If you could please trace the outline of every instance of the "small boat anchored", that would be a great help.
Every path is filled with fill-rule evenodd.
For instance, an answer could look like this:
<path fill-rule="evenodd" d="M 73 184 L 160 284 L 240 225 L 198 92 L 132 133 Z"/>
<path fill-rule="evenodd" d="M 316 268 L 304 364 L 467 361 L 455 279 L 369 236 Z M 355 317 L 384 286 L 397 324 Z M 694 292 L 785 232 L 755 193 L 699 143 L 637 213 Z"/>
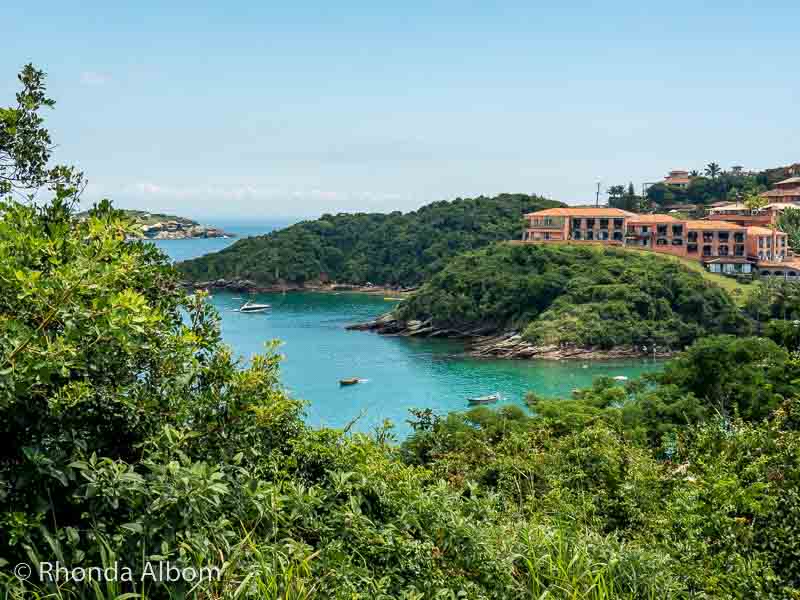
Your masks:
<path fill-rule="evenodd" d="M 501 398 L 500 392 L 496 392 L 489 395 L 477 397 L 469 398 L 467 400 L 470 405 L 477 405 L 490 404 L 498 402 Z"/>
<path fill-rule="evenodd" d="M 358 378 L 346 378 L 344 379 L 340 379 L 339 382 L 340 386 L 347 386 L 354 385 L 360 383 L 361 383 L 362 380 Z"/>
<path fill-rule="evenodd" d="M 260 304 L 247 301 L 238 309 L 238 312 L 243 313 L 253 313 L 264 312 L 270 309 L 272 305 L 266 304 Z"/>

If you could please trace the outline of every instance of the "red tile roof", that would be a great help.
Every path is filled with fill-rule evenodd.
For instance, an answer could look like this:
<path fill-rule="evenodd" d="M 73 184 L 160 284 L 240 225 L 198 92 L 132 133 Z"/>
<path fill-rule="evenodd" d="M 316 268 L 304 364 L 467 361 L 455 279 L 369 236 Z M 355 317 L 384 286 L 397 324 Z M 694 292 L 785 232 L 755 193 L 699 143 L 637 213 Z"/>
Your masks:
<path fill-rule="evenodd" d="M 800 185 L 796 188 L 792 189 L 775 189 L 767 191 L 762 193 L 761 196 L 768 197 L 776 197 L 780 198 L 782 197 L 793 196 L 800 197 Z"/>
<path fill-rule="evenodd" d="M 680 221 L 671 215 L 659 214 L 641 214 L 633 217 L 628 220 L 628 224 L 636 224 L 640 223 L 644 224 L 653 223 L 665 223 L 678 222 Z"/>
<path fill-rule="evenodd" d="M 598 217 L 619 218 L 636 216 L 634 213 L 614 208 L 598 208 L 576 207 L 566 207 L 564 208 L 554 208 L 542 210 L 526 214 L 525 217 L 538 216 L 551 216 L 574 217 Z"/>
<path fill-rule="evenodd" d="M 725 221 L 713 220 L 715 221 L 707 220 L 688 220 L 683 222 L 688 230 L 723 230 L 746 229 L 734 223 L 732 223 Z"/>
<path fill-rule="evenodd" d="M 776 230 L 764 227 L 756 226 L 749 226 L 746 227 L 748 235 L 771 235 L 776 232 Z M 782 232 L 778 231 L 777 234 L 782 234 Z"/>

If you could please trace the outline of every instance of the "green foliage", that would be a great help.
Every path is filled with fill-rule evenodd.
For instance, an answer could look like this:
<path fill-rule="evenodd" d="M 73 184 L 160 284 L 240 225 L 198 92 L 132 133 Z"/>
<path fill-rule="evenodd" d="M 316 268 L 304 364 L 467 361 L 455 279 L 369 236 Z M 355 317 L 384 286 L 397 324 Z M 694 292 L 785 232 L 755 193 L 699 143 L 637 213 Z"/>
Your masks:
<path fill-rule="evenodd" d="M 398 306 L 397 315 L 403 319 L 430 320 L 436 328 L 489 333 L 505 329 L 522 330 L 526 339 L 538 344 L 608 348 L 629 345 L 679 349 L 705 334 L 723 332 L 747 332 L 749 326 L 725 292 L 705 281 L 702 276 L 662 257 L 610 248 L 539 245 L 498 244 L 490 248 L 458 256 L 410 298 Z"/>
<path fill-rule="evenodd" d="M 217 279 L 248 279 L 263 285 L 283 281 L 298 284 L 322 278 L 338 282 L 360 284 L 370 282 L 383 285 L 414 286 L 431 274 L 440 270 L 448 259 L 461 252 L 485 246 L 495 241 L 519 238 L 522 227 L 522 218 L 525 213 L 563 205 L 557 202 L 522 194 L 502 194 L 493 198 L 483 197 L 436 202 L 410 213 L 324 215 L 315 221 L 306 221 L 263 236 L 240 240 L 224 250 L 182 263 L 178 266 L 184 275 L 195 282 Z"/>
<path fill-rule="evenodd" d="M 245 365 L 220 340 L 218 317 L 201 295 L 185 296 L 167 259 L 150 245 L 123 241 L 133 224 L 104 201 L 81 220 L 71 213 L 71 195 L 55 185 L 51 202 L 35 205 L 4 199 L 0 207 L 0 419 L 4 441 L 0 466 L 0 584 L 4 598 L 114 599 L 441 599 L 791 598 L 799 595 L 800 403 L 796 396 L 800 358 L 766 339 L 722 336 L 699 341 L 654 378 L 621 385 L 605 377 L 566 400 L 528 397 L 533 413 L 514 406 L 443 415 L 414 410 L 413 433 L 399 448 L 388 443 L 388 431 L 369 436 L 309 428 L 302 422 L 302 405 L 280 386 L 279 361 L 272 346 Z M 579 306 L 595 305 L 612 328 L 615 313 L 642 309 L 712 330 L 713 315 L 726 314 L 728 299 L 678 267 L 607 251 L 502 246 L 462 257 L 435 277 L 470 318 L 495 325 L 520 322 L 553 312 L 564 296 Z M 56 560 L 69 567 L 131 568 L 133 581 L 17 581 L 6 566 Z M 0 149 L 24 168 L 0 162 L 0 175 L 18 186 L 37 187 L 46 173 L 8 130 Z M 197 582 L 140 580 L 148 561 L 167 561 L 179 567 L 219 569 L 218 576 Z M 458 324 L 450 299 L 437 306 L 437 289 L 427 286 L 419 297 Z M 27 144 L 49 139 L 34 115 Z"/>
<path fill-rule="evenodd" d="M 613 576 L 615 595 L 601 596 L 602 584 L 591 590 L 600 597 L 795 597 L 800 589 L 800 572 L 797 568 L 798 502 L 800 455 L 800 401 L 795 394 L 800 357 L 789 355 L 767 340 L 720 337 L 699 341 L 650 381 L 635 381 L 620 385 L 608 379 L 598 379 L 592 388 L 576 392 L 572 399 L 557 400 L 529 397 L 536 416 L 484 409 L 441 417 L 425 414 L 403 447 L 407 462 L 425 466 L 471 495 L 497 493 L 529 523 L 536 523 L 535 538 L 551 546 L 527 572 L 534 573 L 531 589 L 540 594 L 535 582 L 551 576 L 560 589 L 571 590 L 574 582 L 593 577 L 603 581 L 609 564 L 595 554 L 625 549 L 615 560 L 619 566 L 637 555 L 642 559 L 633 571 L 650 574 L 640 581 L 658 585 L 631 593 L 622 582 L 629 580 L 619 572 Z M 720 396 L 728 402 L 721 413 Z M 581 544 L 595 544 L 592 551 Z"/>
<path fill-rule="evenodd" d="M 777 219 L 777 226 L 780 231 L 787 233 L 787 239 L 790 249 L 797 253 L 800 253 L 800 209 L 796 208 L 787 208 L 781 211 Z"/>
<path fill-rule="evenodd" d="M 657 206 L 665 206 L 675 204 L 690 204 L 707 205 L 720 200 L 742 201 L 749 197 L 753 197 L 768 189 L 775 183 L 790 176 L 784 168 L 770 169 L 753 174 L 747 173 L 723 172 L 717 163 L 710 163 L 704 170 L 704 177 L 694 170 L 688 187 L 680 187 L 660 182 L 649 187 L 646 194 L 647 200 Z"/>

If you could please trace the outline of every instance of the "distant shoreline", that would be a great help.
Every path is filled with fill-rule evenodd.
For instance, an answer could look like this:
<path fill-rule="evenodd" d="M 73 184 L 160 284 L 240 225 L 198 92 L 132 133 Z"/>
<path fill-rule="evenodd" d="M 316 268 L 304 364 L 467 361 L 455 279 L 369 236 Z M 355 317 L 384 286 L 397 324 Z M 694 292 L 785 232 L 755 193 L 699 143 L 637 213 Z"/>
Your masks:
<path fill-rule="evenodd" d="M 402 299 L 414 292 L 417 288 L 395 288 L 387 286 L 368 285 L 337 283 L 321 283 L 317 282 L 300 285 L 296 284 L 282 284 L 260 285 L 247 279 L 235 280 L 218 279 L 204 282 L 196 282 L 182 281 L 183 286 L 189 289 L 219 290 L 240 293 L 278 293 L 289 292 L 354 293 L 374 295 Z"/>

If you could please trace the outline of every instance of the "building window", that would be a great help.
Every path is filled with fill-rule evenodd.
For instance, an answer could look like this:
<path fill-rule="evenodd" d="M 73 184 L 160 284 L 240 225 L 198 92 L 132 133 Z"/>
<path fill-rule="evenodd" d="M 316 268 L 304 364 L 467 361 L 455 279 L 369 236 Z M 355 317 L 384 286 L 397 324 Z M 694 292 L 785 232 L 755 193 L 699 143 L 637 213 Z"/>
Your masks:
<path fill-rule="evenodd" d="M 692 243 L 696 243 L 698 239 L 698 235 L 696 231 L 689 231 L 687 236 L 688 240 L 688 242 Z"/>
<path fill-rule="evenodd" d="M 575 230 L 573 233 L 573 239 L 578 240 L 582 239 L 581 238 L 581 231 L 579 230 Z"/>
<path fill-rule="evenodd" d="M 683 232 L 683 226 L 681 225 L 673 225 L 672 228 L 672 232 L 673 236 L 682 236 Z"/>
<path fill-rule="evenodd" d="M 617 241 L 622 241 L 623 237 L 623 235 L 621 231 L 614 231 L 613 235 L 613 239 Z"/>
<path fill-rule="evenodd" d="M 735 232 L 737 233 L 734 233 L 734 241 L 737 243 L 744 243 L 744 237 L 745 239 L 744 233 L 739 232 Z"/>
<path fill-rule="evenodd" d="M 593 240 L 594 238 L 594 232 L 590 229 L 589 228 L 586 232 L 586 240 Z"/>
<path fill-rule="evenodd" d="M 704 245 L 703 248 L 703 256 L 711 256 L 712 254 L 712 247 L 709 245 Z"/>
<path fill-rule="evenodd" d="M 763 237 L 759 237 L 758 240 L 758 246 L 759 248 L 763 248 L 764 246 L 764 239 Z"/>
<path fill-rule="evenodd" d="M 543 235 L 545 240 L 550 240 L 550 233 L 545 231 Z"/>
<path fill-rule="evenodd" d="M 600 222 L 600 228 L 603 229 L 608 229 L 609 221 L 608 219 L 600 219 L 599 224 Z"/>
<path fill-rule="evenodd" d="M 664 246 L 668 245 L 668 240 L 665 238 L 659 238 L 656 240 L 656 244 L 659 246 Z"/>
<path fill-rule="evenodd" d="M 767 248 L 771 248 L 772 246 L 772 239 L 771 237 L 767 237 L 766 240 L 766 246 Z"/>
<path fill-rule="evenodd" d="M 718 235 L 718 240 L 721 242 L 728 242 L 729 238 L 729 232 L 719 232 Z"/>
<path fill-rule="evenodd" d="M 641 233 L 649 233 L 649 226 L 645 225 L 641 226 Z"/>
<path fill-rule="evenodd" d="M 744 256 L 745 250 L 744 245 L 735 245 L 734 250 L 734 254 L 735 256 L 740 257 Z"/>
<path fill-rule="evenodd" d="M 718 254 L 721 256 L 727 256 L 729 251 L 729 250 L 728 246 L 723 244 L 718 246 Z"/>
<path fill-rule="evenodd" d="M 624 220 L 622 219 L 614 219 L 613 221 L 613 225 L 615 230 L 620 230 L 622 229 L 624 224 Z"/>
<path fill-rule="evenodd" d="M 712 242 L 714 238 L 714 236 L 713 232 L 703 232 L 703 241 L 706 242 Z"/>
<path fill-rule="evenodd" d="M 573 218 L 572 221 L 572 229 L 577 230 L 581 228 L 582 220 L 583 219 L 577 218 Z"/>
<path fill-rule="evenodd" d="M 595 225 L 595 219 L 591 218 L 588 218 L 585 220 L 586 224 L 586 228 L 589 229 L 593 229 Z"/>
<path fill-rule="evenodd" d="M 598 239 L 601 240 L 607 240 L 609 239 L 609 235 L 608 231 L 602 230 L 598 232 Z"/>
<path fill-rule="evenodd" d="M 657 231 L 658 235 L 665 236 L 667 235 L 667 226 L 665 225 L 657 225 Z"/>
<path fill-rule="evenodd" d="M 682 246 L 683 244 L 683 239 L 681 238 L 673 238 L 671 243 L 672 243 L 673 246 Z"/>
<path fill-rule="evenodd" d="M 698 248 L 697 244 L 688 244 L 687 247 L 687 252 L 690 253 L 697 253 Z"/>

